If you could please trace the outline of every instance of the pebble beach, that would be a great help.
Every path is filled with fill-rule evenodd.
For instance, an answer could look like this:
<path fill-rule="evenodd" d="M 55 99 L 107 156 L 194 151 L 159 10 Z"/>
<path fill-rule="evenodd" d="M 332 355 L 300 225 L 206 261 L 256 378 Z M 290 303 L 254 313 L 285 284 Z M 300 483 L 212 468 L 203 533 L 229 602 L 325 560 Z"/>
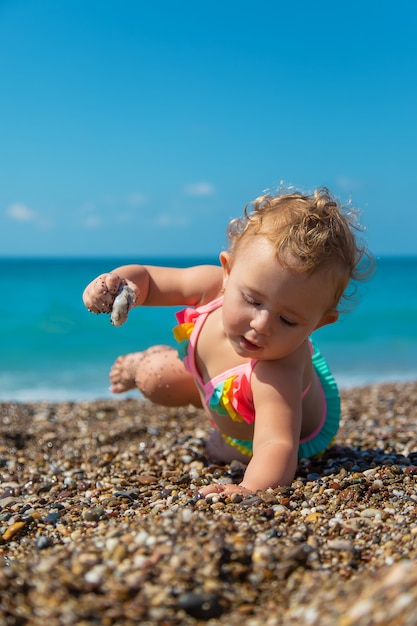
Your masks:
<path fill-rule="evenodd" d="M 138 399 L 53 403 L 0 403 L 0 625 L 116 625 L 159 624 L 163 626 L 204 624 L 263 626 L 295 624 L 328 626 L 413 625 L 417 618 L 417 382 L 369 385 L 342 391 L 342 425 L 332 447 L 318 460 L 301 460 L 292 485 L 257 493 L 249 497 L 198 499 L 198 487 L 213 481 L 239 482 L 244 468 L 238 462 L 225 466 L 211 465 L 204 454 L 208 425 L 202 411 L 189 408 L 166 409 Z"/>

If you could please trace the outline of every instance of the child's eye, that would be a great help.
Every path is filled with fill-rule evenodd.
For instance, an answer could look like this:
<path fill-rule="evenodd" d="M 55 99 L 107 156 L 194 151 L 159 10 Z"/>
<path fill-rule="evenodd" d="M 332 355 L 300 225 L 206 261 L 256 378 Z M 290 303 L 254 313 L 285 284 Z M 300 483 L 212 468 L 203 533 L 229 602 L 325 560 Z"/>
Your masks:
<path fill-rule="evenodd" d="M 247 294 L 243 294 L 244 300 L 253 306 L 260 306 L 260 302 L 257 301 Z"/>
<path fill-rule="evenodd" d="M 293 322 L 282 316 L 280 316 L 281 322 L 286 325 L 290 327 L 293 327 L 297 325 L 297 323 L 295 322 Z"/>

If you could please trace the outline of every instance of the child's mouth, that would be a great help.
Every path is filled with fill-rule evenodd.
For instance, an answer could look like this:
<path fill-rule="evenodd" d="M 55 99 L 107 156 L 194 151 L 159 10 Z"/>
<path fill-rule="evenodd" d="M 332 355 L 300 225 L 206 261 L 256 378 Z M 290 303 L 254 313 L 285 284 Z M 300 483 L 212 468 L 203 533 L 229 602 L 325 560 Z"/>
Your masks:
<path fill-rule="evenodd" d="M 249 351 L 256 351 L 260 349 L 260 346 L 257 345 L 248 340 L 243 336 L 241 336 L 241 344 L 243 348 Z"/>

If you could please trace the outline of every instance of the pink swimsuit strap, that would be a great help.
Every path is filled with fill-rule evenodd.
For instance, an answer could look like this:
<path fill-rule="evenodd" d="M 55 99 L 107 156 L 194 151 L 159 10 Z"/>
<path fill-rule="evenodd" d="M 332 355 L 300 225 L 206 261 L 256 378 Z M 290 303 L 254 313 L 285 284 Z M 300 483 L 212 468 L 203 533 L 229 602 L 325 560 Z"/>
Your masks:
<path fill-rule="evenodd" d="M 205 387 L 201 376 L 196 366 L 195 359 L 195 351 L 198 338 L 202 327 L 208 315 L 222 305 L 223 300 L 223 296 L 220 297 L 204 305 L 197 307 L 194 309 L 185 309 L 186 320 L 188 318 L 194 323 L 194 327 L 189 339 L 187 365 L 188 371 L 195 377 L 196 377 L 202 387 Z"/>

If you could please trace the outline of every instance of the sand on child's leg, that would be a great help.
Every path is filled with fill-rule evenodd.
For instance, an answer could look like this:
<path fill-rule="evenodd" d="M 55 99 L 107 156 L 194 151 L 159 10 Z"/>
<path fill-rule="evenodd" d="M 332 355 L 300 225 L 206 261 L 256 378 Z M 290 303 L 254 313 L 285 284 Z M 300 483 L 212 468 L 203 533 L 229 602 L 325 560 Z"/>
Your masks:
<path fill-rule="evenodd" d="M 109 389 L 114 393 L 123 393 L 136 388 L 136 371 L 139 364 L 143 358 L 144 352 L 134 352 L 136 353 L 131 353 L 118 357 L 111 368 L 109 376 L 111 384 Z"/>
<path fill-rule="evenodd" d="M 184 406 L 191 404 L 201 408 L 201 400 L 194 379 L 185 369 L 182 362 L 178 357 L 177 351 L 169 346 L 158 345 L 141 352 L 132 353 L 119 357 L 115 362 L 110 372 L 111 389 L 112 393 L 121 393 L 136 388 L 147 398 L 155 403 L 167 406 Z"/>

